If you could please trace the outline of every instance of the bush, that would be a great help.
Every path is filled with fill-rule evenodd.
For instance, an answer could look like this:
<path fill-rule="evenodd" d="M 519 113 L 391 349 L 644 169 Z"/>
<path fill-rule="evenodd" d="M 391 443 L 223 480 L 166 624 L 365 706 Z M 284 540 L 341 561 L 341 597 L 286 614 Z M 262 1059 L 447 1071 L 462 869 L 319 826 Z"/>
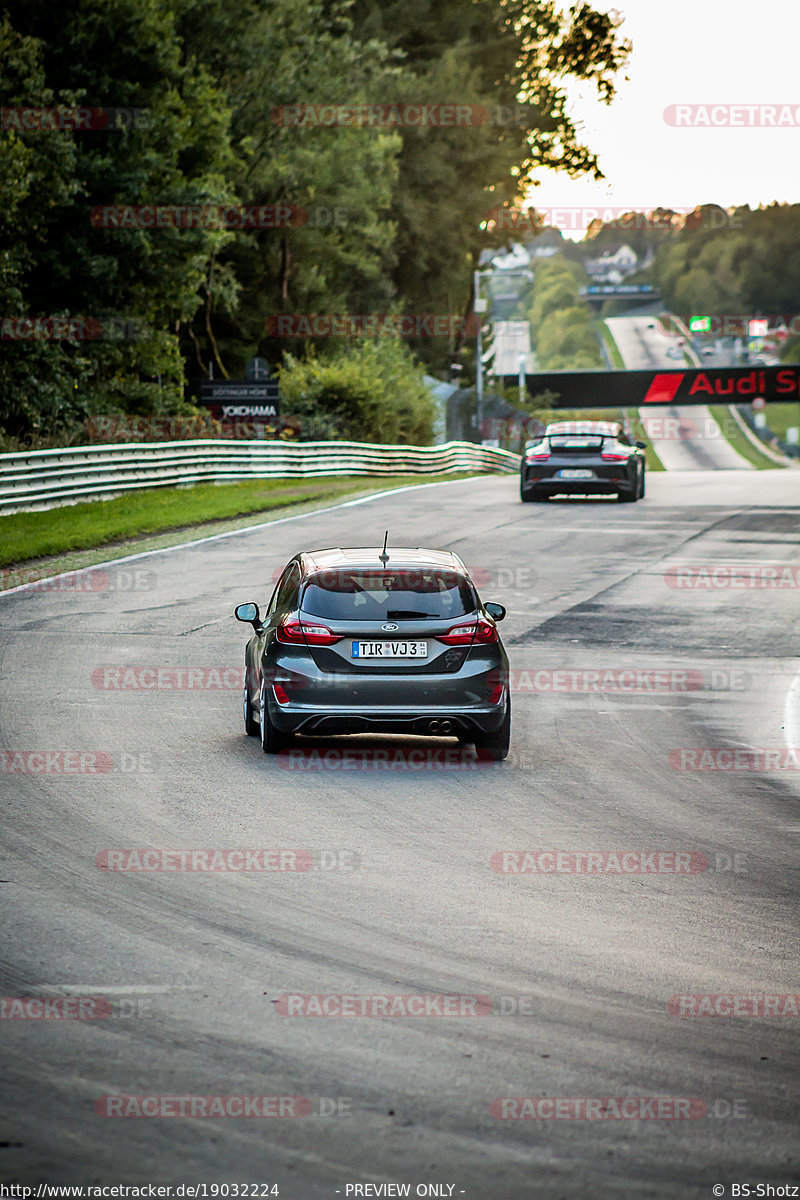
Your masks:
<path fill-rule="evenodd" d="M 301 440 L 347 440 L 376 443 L 427 445 L 431 443 L 435 413 L 434 401 L 423 379 L 423 373 L 406 347 L 400 342 L 365 341 L 320 361 L 312 351 L 303 360 L 288 355 L 279 375 L 283 411 L 297 418 L 301 426 Z"/>

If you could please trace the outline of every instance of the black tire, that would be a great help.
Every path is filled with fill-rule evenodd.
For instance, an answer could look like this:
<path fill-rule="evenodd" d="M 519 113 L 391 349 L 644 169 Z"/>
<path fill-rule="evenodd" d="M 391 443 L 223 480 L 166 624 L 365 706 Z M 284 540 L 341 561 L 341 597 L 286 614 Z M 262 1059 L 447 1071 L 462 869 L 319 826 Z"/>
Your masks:
<path fill-rule="evenodd" d="M 501 762 L 508 756 L 510 744 L 511 720 L 511 710 L 510 697 L 506 703 L 506 709 L 503 721 L 498 730 L 491 733 L 475 736 L 474 744 L 481 758 L 488 758 L 492 761 Z"/>
<path fill-rule="evenodd" d="M 254 714 L 249 695 L 249 689 L 247 683 L 245 683 L 243 699 L 244 723 L 246 734 L 251 737 L 260 736 L 260 722 Z"/>
<path fill-rule="evenodd" d="M 633 491 L 623 490 L 618 491 L 618 501 L 622 503 L 634 503 L 639 499 L 638 484 L 637 482 Z"/>
<path fill-rule="evenodd" d="M 262 749 L 266 754 L 277 754 L 288 745 L 290 737 L 276 729 L 269 718 L 266 690 L 266 682 L 262 681 L 259 707 L 260 715 L 259 730 Z"/>
<path fill-rule="evenodd" d="M 641 473 L 640 489 L 638 494 L 640 499 L 645 498 L 646 478 L 646 470 L 643 465 Z"/>

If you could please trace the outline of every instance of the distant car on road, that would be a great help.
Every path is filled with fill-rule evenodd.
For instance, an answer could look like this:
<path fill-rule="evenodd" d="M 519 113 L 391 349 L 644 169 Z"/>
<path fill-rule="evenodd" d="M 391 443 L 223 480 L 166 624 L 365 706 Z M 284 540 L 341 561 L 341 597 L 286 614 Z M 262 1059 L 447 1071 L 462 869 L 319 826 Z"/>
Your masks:
<path fill-rule="evenodd" d="M 541 441 L 527 447 L 521 464 L 520 497 L 523 502 L 544 501 L 557 494 L 606 495 L 616 493 L 619 501 L 634 502 L 645 495 L 645 442 L 631 442 L 620 423 L 579 421 L 553 423 L 547 426 Z"/>
<path fill-rule="evenodd" d="M 331 735 L 375 732 L 458 737 L 495 762 L 506 758 L 509 749 L 511 714 L 507 657 L 496 628 L 507 612 L 502 604 L 482 602 L 463 562 L 453 553 L 433 549 L 389 548 L 327 549 L 298 553 L 285 567 L 263 617 L 256 603 L 237 604 L 235 618 L 254 626 L 245 654 L 244 723 L 247 734 L 260 737 L 264 753 L 276 754 L 296 735 Z"/>

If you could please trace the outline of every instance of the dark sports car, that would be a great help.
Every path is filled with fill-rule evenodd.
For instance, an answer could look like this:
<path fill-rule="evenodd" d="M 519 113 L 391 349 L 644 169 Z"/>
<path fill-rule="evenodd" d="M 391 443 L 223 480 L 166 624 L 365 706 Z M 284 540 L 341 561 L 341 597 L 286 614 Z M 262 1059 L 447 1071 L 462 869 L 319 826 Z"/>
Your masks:
<path fill-rule="evenodd" d="M 247 644 L 245 658 L 244 720 L 247 733 L 260 738 L 265 753 L 278 753 L 295 734 L 325 735 L 375 732 L 457 737 L 498 762 L 507 756 L 510 736 L 510 704 L 507 657 L 495 626 L 506 615 L 503 605 L 481 602 L 465 565 L 454 553 L 433 550 L 385 547 L 369 549 L 327 549 L 297 554 L 285 567 L 263 617 L 255 602 L 237 605 L 236 619 L 253 624 L 254 635 Z"/>
<path fill-rule="evenodd" d="M 541 441 L 526 448 L 521 465 L 520 494 L 522 502 L 543 501 L 558 494 L 604 495 L 615 494 L 620 502 L 635 502 L 645 495 L 645 442 L 629 440 L 621 424 L 592 421 L 556 422 L 547 426 Z"/>

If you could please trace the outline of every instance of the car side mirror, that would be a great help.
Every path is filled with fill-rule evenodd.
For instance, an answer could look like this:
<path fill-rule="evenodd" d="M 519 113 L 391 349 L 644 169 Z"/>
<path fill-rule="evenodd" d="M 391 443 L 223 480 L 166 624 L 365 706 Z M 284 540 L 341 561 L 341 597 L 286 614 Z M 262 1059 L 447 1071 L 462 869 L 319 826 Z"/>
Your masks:
<path fill-rule="evenodd" d="M 259 632 L 261 628 L 259 609 L 256 603 L 251 602 L 237 605 L 234 611 L 234 615 L 238 621 L 252 624 L 255 631 Z"/>
<path fill-rule="evenodd" d="M 488 614 L 497 622 L 502 621 L 506 615 L 506 608 L 501 604 L 493 602 L 486 602 L 484 607 Z"/>
<path fill-rule="evenodd" d="M 637 448 L 642 449 L 647 449 L 647 443 L 643 441 L 638 440 L 634 443 Z"/>

